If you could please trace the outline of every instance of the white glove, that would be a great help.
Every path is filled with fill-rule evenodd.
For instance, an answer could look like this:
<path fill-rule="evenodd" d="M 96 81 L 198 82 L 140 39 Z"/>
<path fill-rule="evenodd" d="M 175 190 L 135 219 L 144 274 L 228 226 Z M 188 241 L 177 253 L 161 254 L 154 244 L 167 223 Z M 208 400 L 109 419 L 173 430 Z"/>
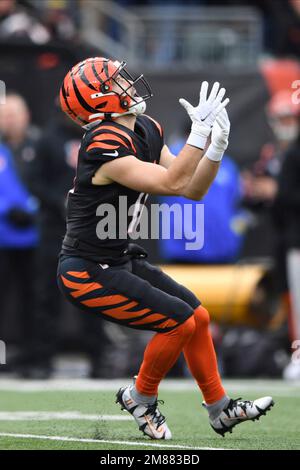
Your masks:
<path fill-rule="evenodd" d="M 190 135 L 186 143 L 201 149 L 204 149 L 207 139 L 211 133 L 212 127 L 216 117 L 225 106 L 229 103 L 229 99 L 227 97 L 222 103 L 222 100 L 226 92 L 225 88 L 219 89 L 220 85 L 218 82 L 215 82 L 208 98 L 207 99 L 208 83 L 206 80 L 201 84 L 199 105 L 194 108 L 189 102 L 182 98 L 179 99 L 180 104 L 185 108 L 192 121 L 192 126 Z"/>
<path fill-rule="evenodd" d="M 225 108 L 221 110 L 221 111 L 217 117 L 213 125 L 211 139 L 211 143 L 208 148 L 206 153 L 206 157 L 213 161 L 217 162 L 221 161 L 224 153 L 227 148 L 228 144 L 228 139 L 230 131 L 230 123 L 228 115 Z"/>

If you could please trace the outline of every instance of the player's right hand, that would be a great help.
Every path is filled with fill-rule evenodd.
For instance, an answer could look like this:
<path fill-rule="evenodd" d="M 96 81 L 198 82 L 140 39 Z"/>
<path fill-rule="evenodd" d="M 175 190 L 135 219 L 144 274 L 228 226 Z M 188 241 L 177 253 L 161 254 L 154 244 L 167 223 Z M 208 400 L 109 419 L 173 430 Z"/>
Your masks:
<path fill-rule="evenodd" d="M 217 162 L 221 161 L 224 153 L 227 148 L 230 131 L 230 121 L 227 112 L 225 108 L 223 108 L 218 115 L 213 125 L 211 137 L 211 143 L 208 148 L 206 152 L 206 156 L 211 160 Z"/>
<path fill-rule="evenodd" d="M 192 121 L 192 127 L 190 135 L 187 142 L 190 145 L 203 149 L 210 134 L 216 118 L 221 111 L 229 103 L 229 99 L 227 98 L 223 100 L 226 92 L 225 88 L 220 88 L 219 82 L 215 82 L 208 97 L 207 98 L 208 86 L 208 82 L 204 81 L 201 85 L 199 104 L 195 107 L 183 98 L 179 99 L 180 104 L 185 108 Z"/>

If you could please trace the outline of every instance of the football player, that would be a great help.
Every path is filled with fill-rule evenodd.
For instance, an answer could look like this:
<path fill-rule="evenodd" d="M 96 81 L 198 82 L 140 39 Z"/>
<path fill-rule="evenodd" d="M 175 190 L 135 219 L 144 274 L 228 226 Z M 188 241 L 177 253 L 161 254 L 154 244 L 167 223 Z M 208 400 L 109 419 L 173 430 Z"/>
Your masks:
<path fill-rule="evenodd" d="M 189 368 L 203 395 L 211 426 L 218 433 L 223 435 L 237 424 L 250 419 L 257 419 L 273 406 L 272 397 L 265 397 L 252 401 L 233 400 L 228 397 L 222 385 L 209 327 L 209 314 L 192 292 L 177 283 L 157 267 L 147 263 L 145 251 L 136 244 L 130 243 L 130 235 L 138 223 L 142 207 L 148 194 L 179 195 L 199 201 L 207 191 L 216 175 L 224 152 L 228 144 L 230 125 L 225 107 L 229 101 L 225 96 L 225 91 L 216 81 L 208 94 L 208 82 L 202 82 L 199 104 L 195 107 L 183 99 L 179 99 L 192 121 L 191 132 L 183 149 L 175 159 L 164 142 L 162 128 L 156 121 L 145 114 L 146 102 L 153 94 L 143 75 L 134 78 L 127 70 L 126 63 L 97 57 L 88 59 L 74 66 L 64 79 L 60 96 L 62 109 L 76 122 L 86 129 L 79 152 L 75 184 L 68 197 L 67 230 L 63 243 L 58 270 L 58 282 L 61 290 L 72 303 L 88 312 L 93 312 L 112 322 L 142 330 L 152 330 L 155 334 L 147 345 L 139 372 L 133 384 L 119 389 L 116 401 L 135 418 L 140 431 L 154 439 L 171 439 L 171 432 L 158 407 L 158 388 L 161 381 L 174 364 L 182 351 Z M 99 231 L 99 215 L 103 213 L 103 207 L 113 207 L 117 215 L 113 229 L 104 238 Z M 132 216 L 124 215 L 120 205 L 120 197 L 126 198 L 128 206 L 133 206 Z M 128 237 L 117 236 L 125 216 Z"/>

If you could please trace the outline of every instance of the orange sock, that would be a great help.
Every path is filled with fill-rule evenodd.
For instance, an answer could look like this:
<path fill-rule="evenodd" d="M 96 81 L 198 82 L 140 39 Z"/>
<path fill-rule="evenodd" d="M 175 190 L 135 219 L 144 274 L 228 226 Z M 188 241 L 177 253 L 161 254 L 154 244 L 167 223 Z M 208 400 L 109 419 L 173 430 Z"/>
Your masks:
<path fill-rule="evenodd" d="M 207 404 L 211 404 L 221 399 L 226 393 L 222 385 L 220 376 L 218 371 L 217 360 L 213 343 L 209 327 L 209 313 L 204 307 L 200 306 L 194 310 L 194 316 L 196 328 L 190 341 L 185 346 L 183 350 L 186 361 L 193 376 L 197 382 Z"/>
<path fill-rule="evenodd" d="M 138 392 L 144 395 L 152 396 L 158 394 L 158 387 L 160 382 L 177 360 L 184 346 L 192 337 L 195 331 L 195 321 L 194 316 L 189 318 L 182 324 L 176 328 L 166 333 L 158 333 L 154 335 L 146 347 L 143 360 L 135 385 Z"/>

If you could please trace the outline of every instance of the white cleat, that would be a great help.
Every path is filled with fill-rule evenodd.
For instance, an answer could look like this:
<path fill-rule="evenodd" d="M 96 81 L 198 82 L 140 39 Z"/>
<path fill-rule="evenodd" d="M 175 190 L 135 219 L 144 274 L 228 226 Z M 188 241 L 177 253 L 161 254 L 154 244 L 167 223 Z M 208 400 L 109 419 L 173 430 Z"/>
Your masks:
<path fill-rule="evenodd" d="M 274 404 L 272 397 L 263 397 L 252 401 L 243 400 L 240 398 L 233 400 L 231 399 L 227 407 L 221 412 L 217 418 L 209 420 L 211 426 L 215 432 L 224 436 L 228 432 L 232 433 L 232 428 L 238 424 L 250 420 L 254 421 L 259 419 L 261 416 L 266 414 Z M 205 402 L 202 406 L 206 407 Z"/>
<path fill-rule="evenodd" d="M 130 386 L 120 389 L 116 395 L 116 403 L 120 403 L 121 408 L 129 412 L 134 418 L 140 430 L 146 435 L 153 439 L 171 439 L 172 435 L 170 430 L 167 425 L 165 417 L 160 412 L 158 406 L 158 402 L 163 403 L 162 401 L 157 401 L 152 405 L 141 405 L 134 401 L 130 393 Z"/>

